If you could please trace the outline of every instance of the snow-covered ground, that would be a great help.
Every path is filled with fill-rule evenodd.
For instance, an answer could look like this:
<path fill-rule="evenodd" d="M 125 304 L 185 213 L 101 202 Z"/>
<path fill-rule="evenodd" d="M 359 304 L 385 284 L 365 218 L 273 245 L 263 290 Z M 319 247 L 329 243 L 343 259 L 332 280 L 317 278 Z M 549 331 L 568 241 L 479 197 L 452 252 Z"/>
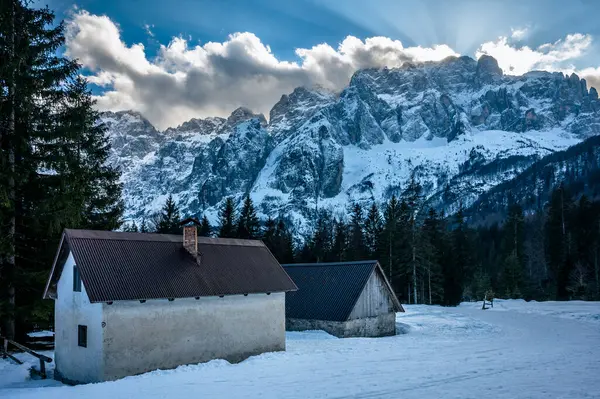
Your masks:
<path fill-rule="evenodd" d="M 163 398 L 399 398 L 600 398 L 600 302 L 530 302 L 497 300 L 494 309 L 483 311 L 480 303 L 466 303 L 456 308 L 416 305 L 405 306 L 406 313 L 397 315 L 398 326 L 407 334 L 375 339 L 338 339 L 321 332 L 288 333 L 287 352 L 262 354 L 238 364 L 217 361 L 165 371 L 157 371 L 112 382 L 68 387 L 49 380 L 28 380 L 27 366 L 16 366 L 0 359 L 0 397 L 57 399 L 72 398 L 142 398 L 146 399 Z"/>

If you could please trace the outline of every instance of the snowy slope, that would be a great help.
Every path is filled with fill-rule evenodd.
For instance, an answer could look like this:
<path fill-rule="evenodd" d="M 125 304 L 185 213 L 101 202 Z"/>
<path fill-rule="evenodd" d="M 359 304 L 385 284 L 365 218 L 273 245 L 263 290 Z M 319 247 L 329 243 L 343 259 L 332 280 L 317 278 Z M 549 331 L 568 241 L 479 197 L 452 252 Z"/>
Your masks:
<path fill-rule="evenodd" d="M 490 188 L 515 176 L 538 159 L 600 133 L 600 103 L 596 89 L 588 89 L 585 80 L 559 73 L 535 72 L 520 76 L 504 76 L 493 57 L 483 56 L 477 61 L 467 57 L 451 57 L 443 61 L 392 68 L 360 70 L 353 76 L 347 88 L 337 95 L 317 88 L 298 88 L 274 105 L 268 124 L 264 117 L 241 107 L 228 118 L 195 119 L 159 134 L 141 115 L 132 113 L 106 114 L 114 149 L 111 161 L 122 167 L 128 218 L 139 220 L 155 213 L 168 194 L 174 194 L 185 216 L 207 214 L 214 222 L 219 206 L 227 195 L 239 200 L 250 191 L 262 217 L 283 215 L 293 220 L 300 233 L 309 231 L 316 211 L 325 208 L 341 213 L 352 202 L 386 201 L 393 194 L 401 194 L 411 173 L 420 181 L 432 206 L 450 213 L 461 203 L 467 207 Z"/>
<path fill-rule="evenodd" d="M 338 339 L 319 331 L 287 333 L 287 351 L 256 356 L 238 364 L 218 360 L 203 364 L 183 366 L 174 370 L 156 371 L 112 382 L 71 387 L 48 387 L 57 384 L 50 381 L 28 381 L 26 369 L 0 360 L 0 397 L 15 398 L 84 398 L 89 399 L 112 398 L 254 398 L 433 398 L 597 398 L 600 391 L 600 365 L 598 361 L 600 337 L 600 302 L 550 302 L 496 301 L 495 309 L 480 311 L 481 303 L 466 303 L 456 308 L 419 305 L 407 305 L 405 314 L 397 314 L 397 324 L 408 332 L 394 337 Z"/>

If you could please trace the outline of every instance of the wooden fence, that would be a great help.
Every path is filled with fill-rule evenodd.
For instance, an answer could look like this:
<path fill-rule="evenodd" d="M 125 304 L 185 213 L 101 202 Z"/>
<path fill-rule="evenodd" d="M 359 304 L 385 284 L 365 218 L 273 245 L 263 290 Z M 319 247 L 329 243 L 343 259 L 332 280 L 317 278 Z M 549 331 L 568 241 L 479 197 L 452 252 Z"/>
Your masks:
<path fill-rule="evenodd" d="M 22 364 L 23 362 L 12 354 L 8 352 L 9 345 L 12 345 L 18 349 L 31 355 L 39 359 L 40 365 L 40 370 L 38 371 L 34 369 L 34 371 L 38 372 L 42 379 L 47 379 L 45 363 L 50 363 L 53 361 L 52 358 L 46 356 L 38 353 L 14 341 L 8 339 L 4 337 L 0 337 L 3 341 L 2 351 L 2 358 L 9 358 L 18 363 L 18 364 Z"/>

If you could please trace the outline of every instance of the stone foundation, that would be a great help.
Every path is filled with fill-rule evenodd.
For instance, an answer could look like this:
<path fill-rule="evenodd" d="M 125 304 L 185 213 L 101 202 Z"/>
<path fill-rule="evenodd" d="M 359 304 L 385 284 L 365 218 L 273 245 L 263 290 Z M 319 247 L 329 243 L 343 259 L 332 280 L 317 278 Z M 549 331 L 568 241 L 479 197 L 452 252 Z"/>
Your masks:
<path fill-rule="evenodd" d="M 357 337 L 379 337 L 396 335 L 396 317 L 395 313 L 390 313 L 379 316 L 352 320 L 341 322 L 323 320 L 301 319 L 286 318 L 286 330 L 291 331 L 322 330 L 330 334 L 340 338 Z"/>

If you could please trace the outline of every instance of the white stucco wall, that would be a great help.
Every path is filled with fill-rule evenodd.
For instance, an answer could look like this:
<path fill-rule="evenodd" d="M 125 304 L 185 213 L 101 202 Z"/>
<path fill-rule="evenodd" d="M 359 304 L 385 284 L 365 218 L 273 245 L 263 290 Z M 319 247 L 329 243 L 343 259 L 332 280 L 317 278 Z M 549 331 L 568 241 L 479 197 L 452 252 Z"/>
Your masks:
<path fill-rule="evenodd" d="M 203 297 L 199 299 L 149 300 L 143 304 L 138 301 L 115 302 L 111 305 L 103 304 L 103 321 L 107 324 L 103 329 L 103 346 L 104 379 L 110 380 L 157 369 L 173 368 L 183 364 L 198 363 L 220 358 L 235 362 L 243 360 L 249 356 L 265 352 L 285 350 L 285 293 L 274 293 L 270 295 L 257 294 L 216 297 Z"/>
<path fill-rule="evenodd" d="M 57 297 L 55 301 L 55 360 L 56 366 L 55 376 L 71 382 L 89 382 L 102 381 L 102 347 L 103 343 L 101 326 L 102 320 L 102 304 L 91 304 L 82 282 L 82 292 L 73 292 L 73 274 L 74 258 L 70 253 L 57 284 Z M 78 325 L 87 325 L 87 347 L 78 347 Z"/>

